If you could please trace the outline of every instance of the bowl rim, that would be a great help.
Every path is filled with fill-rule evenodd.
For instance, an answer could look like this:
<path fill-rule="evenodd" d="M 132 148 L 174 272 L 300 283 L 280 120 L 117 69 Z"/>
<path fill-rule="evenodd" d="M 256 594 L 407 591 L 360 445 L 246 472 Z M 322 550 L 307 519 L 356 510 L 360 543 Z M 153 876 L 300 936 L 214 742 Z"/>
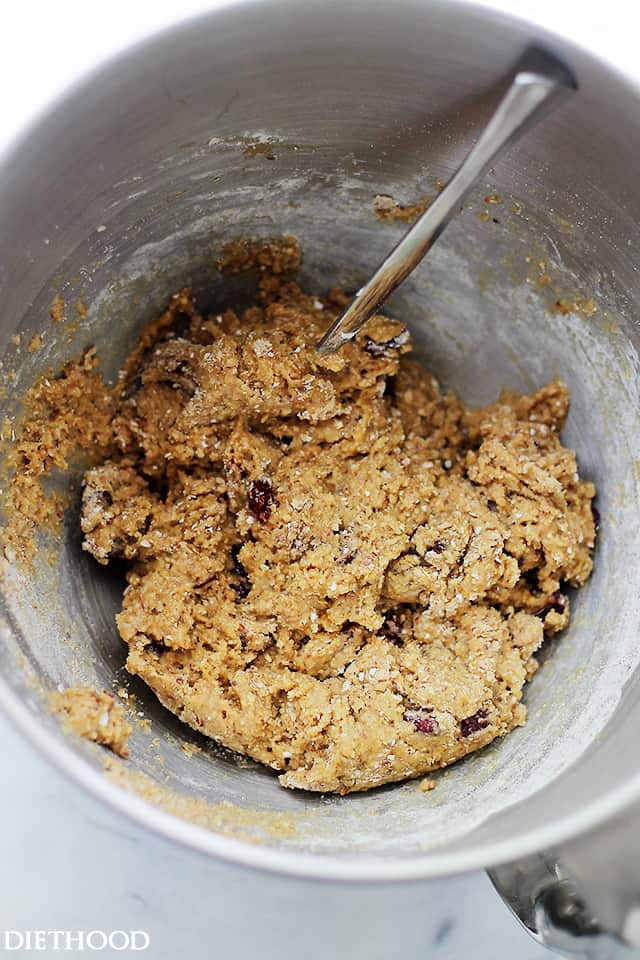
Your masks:
<path fill-rule="evenodd" d="M 220 834 L 173 815 L 112 782 L 63 738 L 45 726 L 0 673 L 0 710 L 54 767 L 66 774 L 71 781 L 116 812 L 157 835 L 203 855 L 266 872 L 293 877 L 342 882 L 394 882 L 423 880 L 497 866 L 535 854 L 566 842 L 601 825 L 640 798 L 640 771 L 599 799 L 589 800 L 578 810 L 510 840 L 479 843 L 470 850 L 440 851 L 436 849 L 402 856 L 373 854 L 329 854 L 283 849 L 265 844 L 256 844 Z M 52 101 L 37 111 L 0 152 L 0 167 L 11 163 L 41 124 L 71 103 L 78 93 L 127 59 L 182 29 L 188 29 L 232 7 L 264 6 L 264 0 L 217 0 L 210 9 L 166 25 L 138 41 L 125 46 L 78 77 Z M 640 81 L 578 44 L 527 19 L 496 8 L 484 0 L 429 0 L 431 7 L 454 7 L 525 28 L 558 49 L 601 68 L 640 98 Z M 298 0 L 269 0 L 284 7 Z M 356 0 L 364 7 L 370 0 Z"/>

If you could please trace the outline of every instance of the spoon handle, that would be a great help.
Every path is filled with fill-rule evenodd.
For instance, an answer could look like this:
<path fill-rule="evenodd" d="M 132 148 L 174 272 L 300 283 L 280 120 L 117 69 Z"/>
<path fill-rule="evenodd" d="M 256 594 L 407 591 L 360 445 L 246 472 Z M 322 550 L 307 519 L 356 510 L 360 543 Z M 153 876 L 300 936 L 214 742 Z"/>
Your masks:
<path fill-rule="evenodd" d="M 511 84 L 476 144 L 443 190 L 395 247 L 365 286 L 360 289 L 346 310 L 331 326 L 316 347 L 318 354 L 325 355 L 332 353 L 355 336 L 358 331 L 379 308 L 395 288 L 403 282 L 427 253 L 479 178 L 503 149 L 535 123 L 562 99 L 565 94 L 578 88 L 571 71 L 554 56 L 536 48 L 529 48 L 519 62 Z"/>

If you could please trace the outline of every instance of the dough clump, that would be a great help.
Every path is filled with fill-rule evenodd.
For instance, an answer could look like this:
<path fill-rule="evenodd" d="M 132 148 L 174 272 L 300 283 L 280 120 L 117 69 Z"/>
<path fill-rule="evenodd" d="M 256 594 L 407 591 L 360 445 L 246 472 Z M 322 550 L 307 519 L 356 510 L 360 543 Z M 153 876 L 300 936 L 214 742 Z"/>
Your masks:
<path fill-rule="evenodd" d="M 471 411 L 411 357 L 410 335 L 400 322 L 379 316 L 335 357 L 319 358 L 312 347 L 347 300 L 338 289 L 320 297 L 306 295 L 290 277 L 300 252 L 292 238 L 283 243 L 240 245 L 226 257 L 227 270 L 258 266 L 259 289 L 254 306 L 203 317 L 188 288 L 174 295 L 165 314 L 144 331 L 122 374 L 114 396 L 113 443 L 109 458 L 86 471 L 81 522 L 85 547 L 101 564 L 126 561 L 128 582 L 117 627 L 129 649 L 127 664 L 181 720 L 215 740 L 276 769 L 284 786 L 342 794 L 428 773 L 455 761 L 526 722 L 522 694 L 544 636 L 565 628 L 569 620 L 568 586 L 581 586 L 591 573 L 595 532 L 592 484 L 579 479 L 575 455 L 559 440 L 569 403 L 567 387 L 555 381 L 529 396 L 506 394 L 493 406 Z"/>
<path fill-rule="evenodd" d="M 131 726 L 126 719 L 124 707 L 116 701 L 114 697 L 105 691 L 99 691 L 87 686 L 80 686 L 54 692 L 51 696 L 51 705 L 54 711 L 61 716 L 64 725 L 69 731 L 90 741 L 105 746 L 124 759 L 129 757 L 128 743 L 131 732 Z"/>

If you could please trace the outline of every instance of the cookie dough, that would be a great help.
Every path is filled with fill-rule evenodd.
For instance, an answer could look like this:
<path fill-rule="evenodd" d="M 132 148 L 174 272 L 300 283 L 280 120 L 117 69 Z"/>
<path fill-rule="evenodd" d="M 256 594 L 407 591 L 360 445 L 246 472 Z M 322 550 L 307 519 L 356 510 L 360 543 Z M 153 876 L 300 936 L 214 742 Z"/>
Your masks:
<path fill-rule="evenodd" d="M 345 794 L 428 773 L 483 747 L 526 721 L 522 693 L 543 639 L 569 622 L 568 586 L 579 587 L 590 575 L 595 534 L 592 484 L 579 479 L 575 456 L 559 440 L 569 403 L 567 387 L 555 381 L 529 396 L 506 394 L 488 409 L 470 410 L 412 358 L 410 336 L 401 323 L 379 316 L 335 357 L 319 358 L 312 346 L 346 302 L 340 290 L 321 297 L 307 295 L 290 278 L 300 253 L 293 239 L 282 245 L 240 245 L 226 257 L 227 270 L 258 266 L 259 292 L 254 306 L 204 317 L 187 288 L 173 296 L 167 312 L 143 333 L 116 387 L 112 454 L 86 472 L 81 521 L 85 548 L 101 563 L 126 561 L 128 582 L 117 627 L 129 649 L 127 664 L 181 720 L 226 746 L 281 771 L 283 786 Z"/>
<path fill-rule="evenodd" d="M 70 731 L 90 741 L 106 746 L 119 756 L 126 759 L 129 755 L 128 743 L 132 728 L 126 719 L 123 706 L 115 701 L 114 697 L 105 691 L 101 692 L 89 687 L 74 687 L 54 692 L 51 697 L 51 703 L 55 712 L 61 715 L 65 727 Z"/>
<path fill-rule="evenodd" d="M 3 518 L 0 533 L 0 547 L 4 558 L 11 563 L 16 562 L 24 566 L 32 561 L 37 549 L 37 536 L 45 532 L 59 533 L 68 499 L 59 491 L 53 491 L 44 483 L 57 471 L 64 471 L 79 453 L 84 460 L 105 459 L 113 445 L 112 419 L 114 414 L 113 398 L 97 371 L 96 349 L 90 348 L 78 362 L 69 363 L 57 377 L 42 377 L 27 393 L 23 400 L 23 416 L 20 422 L 6 419 L 0 428 L 1 469 Z"/>

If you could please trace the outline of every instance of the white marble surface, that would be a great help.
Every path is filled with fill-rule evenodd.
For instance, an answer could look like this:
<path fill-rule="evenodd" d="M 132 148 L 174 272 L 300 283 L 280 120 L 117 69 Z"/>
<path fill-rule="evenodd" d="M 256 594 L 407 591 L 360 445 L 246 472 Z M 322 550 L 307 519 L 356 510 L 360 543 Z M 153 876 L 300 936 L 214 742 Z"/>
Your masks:
<path fill-rule="evenodd" d="M 339 887 L 268 877 L 212 861 L 174 847 L 105 809 L 56 771 L 0 716 L 3 774 L 0 796 L 0 929 L 146 929 L 152 940 L 145 957 L 229 960 L 348 957 L 352 960 L 434 958 L 438 960 L 542 960 L 550 955 L 526 936 L 502 905 L 484 875 L 471 875 L 444 881 L 388 887 Z M 191 13 L 214 6 L 214 0 L 115 0 L 102 4 L 66 0 L 46 5 L 39 0 L 24 0 L 3 7 L 3 51 L 0 60 L 0 149 L 56 94 L 94 64 L 147 33 Z M 638 15 L 628 0 L 536 1 L 535 12 L 530 0 L 494 0 L 494 5 L 543 22 L 617 62 L 620 67 L 639 73 L 635 38 Z M 6 955 L 44 957 L 52 952 L 21 952 Z"/>

